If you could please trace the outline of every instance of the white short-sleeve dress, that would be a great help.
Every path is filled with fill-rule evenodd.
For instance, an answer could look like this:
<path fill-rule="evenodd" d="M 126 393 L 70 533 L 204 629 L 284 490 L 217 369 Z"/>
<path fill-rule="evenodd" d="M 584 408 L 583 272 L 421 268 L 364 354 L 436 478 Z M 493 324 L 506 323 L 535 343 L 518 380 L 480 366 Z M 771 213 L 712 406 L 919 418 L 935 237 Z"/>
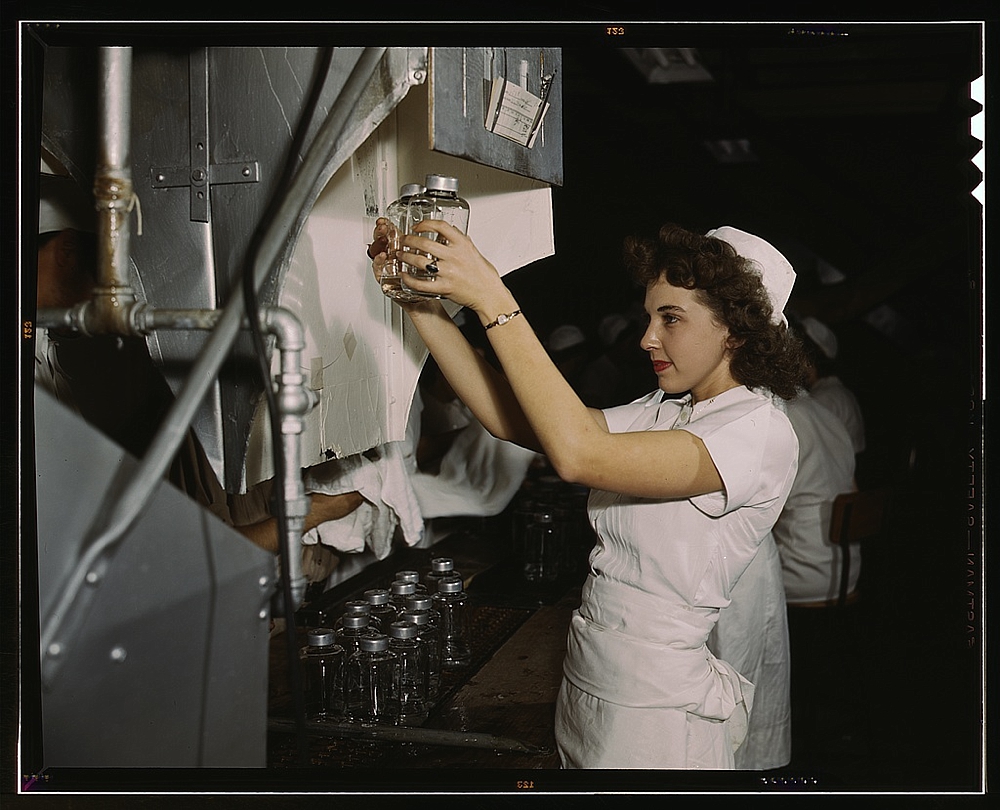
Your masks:
<path fill-rule="evenodd" d="M 716 658 L 705 644 L 721 610 L 729 603 L 731 590 L 780 514 L 797 469 L 797 440 L 786 416 L 764 395 L 740 386 L 692 406 L 690 396 L 668 400 L 659 390 L 631 404 L 604 411 L 611 432 L 684 429 L 702 438 L 724 483 L 724 490 L 691 498 L 655 500 L 593 490 L 587 509 L 598 539 L 590 558 L 591 571 L 583 588 L 581 605 L 571 618 L 562 683 L 556 709 L 556 739 L 563 768 L 733 769 L 735 752 L 745 736 L 754 687 L 729 664 Z"/>

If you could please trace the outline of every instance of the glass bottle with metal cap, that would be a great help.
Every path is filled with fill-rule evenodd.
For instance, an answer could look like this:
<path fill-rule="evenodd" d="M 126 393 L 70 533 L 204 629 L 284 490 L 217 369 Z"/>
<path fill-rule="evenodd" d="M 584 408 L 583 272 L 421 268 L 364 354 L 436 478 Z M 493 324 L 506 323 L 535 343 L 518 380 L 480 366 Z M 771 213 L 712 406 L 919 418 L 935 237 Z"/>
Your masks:
<path fill-rule="evenodd" d="M 432 598 L 441 617 L 442 651 L 442 669 L 450 669 L 468 665 L 471 660 L 471 650 L 467 634 L 467 616 L 468 596 L 463 587 L 461 577 L 453 576 L 441 579 L 438 583 L 438 592 Z"/>
<path fill-rule="evenodd" d="M 357 615 L 364 615 L 370 617 L 371 610 L 371 606 L 366 600 L 350 600 L 344 604 L 343 611 L 341 615 L 335 621 L 333 627 L 335 631 L 340 629 L 346 616 Z"/>
<path fill-rule="evenodd" d="M 415 583 L 397 580 L 391 583 L 390 590 L 390 602 L 396 610 L 397 616 L 406 610 L 408 597 L 414 596 L 416 587 Z"/>
<path fill-rule="evenodd" d="M 396 252 L 402 249 L 401 238 L 411 233 L 412 221 L 410 217 L 409 203 L 416 196 L 423 193 L 426 189 L 420 184 L 407 184 L 401 187 L 399 198 L 387 206 L 385 216 L 389 223 L 388 241 L 386 249 L 387 259 L 380 274 L 380 283 L 384 294 L 388 297 L 406 302 L 418 301 L 422 297 L 411 291 L 404 289 L 402 285 L 402 277 L 406 270 L 402 262 L 396 256 Z"/>
<path fill-rule="evenodd" d="M 561 550 L 562 526 L 556 522 L 552 511 L 536 512 L 527 528 L 524 548 L 523 571 L 525 578 L 531 582 L 551 581 L 557 578 L 559 571 L 559 561 Z"/>
<path fill-rule="evenodd" d="M 307 719 L 341 721 L 344 717 L 344 677 L 345 651 L 337 642 L 333 628 L 316 628 L 308 631 L 307 644 L 300 652 L 302 667 L 305 710 Z"/>
<path fill-rule="evenodd" d="M 359 649 L 347 659 L 345 675 L 346 701 L 346 713 L 348 718 L 357 722 L 394 724 L 398 718 L 393 695 L 393 675 L 396 657 L 389 648 L 390 638 L 383 634 L 376 634 L 361 638 Z"/>
<path fill-rule="evenodd" d="M 419 572 L 416 570 L 403 570 L 395 572 L 394 581 L 411 582 L 415 584 L 415 594 L 420 595 L 429 594 L 425 585 L 420 581 Z"/>
<path fill-rule="evenodd" d="M 391 624 L 389 628 L 390 643 L 389 648 L 396 656 L 393 673 L 393 696 L 398 722 L 402 725 L 419 725 L 428 718 L 428 691 L 429 673 L 427 649 L 426 643 L 420 639 L 417 625 L 408 621 L 398 621 Z"/>
<path fill-rule="evenodd" d="M 371 617 L 373 626 L 380 632 L 386 633 L 389 624 L 396 619 L 397 611 L 391 603 L 391 593 L 389 589 L 377 588 L 364 591 L 364 597 L 371 607 Z"/>
<path fill-rule="evenodd" d="M 413 233 L 437 241 L 443 241 L 443 237 L 432 231 L 418 231 L 421 220 L 442 220 L 452 225 L 464 234 L 468 232 L 470 213 L 469 203 L 458 195 L 459 183 L 457 178 L 429 173 L 424 180 L 425 191 L 412 197 L 409 202 L 409 216 Z M 407 270 L 413 277 L 426 279 L 432 276 L 421 269 L 411 266 Z M 423 297 L 438 298 L 443 296 L 429 293 L 417 293 L 410 291 Z M 428 252 L 422 255 L 431 256 Z"/>
<path fill-rule="evenodd" d="M 431 620 L 431 611 L 424 609 L 412 609 L 402 614 L 401 621 L 410 622 L 418 628 L 418 639 L 424 643 L 427 655 L 428 681 L 428 701 L 434 702 L 440 694 L 441 666 L 441 634 L 439 628 Z M 424 597 L 428 603 L 431 597 Z"/>
<path fill-rule="evenodd" d="M 408 613 L 417 612 L 426 612 L 430 623 L 436 626 L 440 626 L 440 615 L 435 606 L 433 598 L 429 595 L 424 595 L 419 594 L 408 597 L 406 601 Z"/>
<path fill-rule="evenodd" d="M 430 560 L 430 569 L 425 575 L 425 582 L 429 592 L 433 597 L 438 591 L 438 581 L 444 577 L 457 576 L 461 578 L 461 573 L 454 569 L 454 562 L 452 558 L 446 557 L 437 557 Z"/>
<path fill-rule="evenodd" d="M 341 626 L 335 631 L 337 642 L 344 650 L 347 658 L 359 649 L 361 639 L 376 633 L 377 631 L 371 627 L 369 614 L 358 613 L 343 616 L 341 620 Z"/>

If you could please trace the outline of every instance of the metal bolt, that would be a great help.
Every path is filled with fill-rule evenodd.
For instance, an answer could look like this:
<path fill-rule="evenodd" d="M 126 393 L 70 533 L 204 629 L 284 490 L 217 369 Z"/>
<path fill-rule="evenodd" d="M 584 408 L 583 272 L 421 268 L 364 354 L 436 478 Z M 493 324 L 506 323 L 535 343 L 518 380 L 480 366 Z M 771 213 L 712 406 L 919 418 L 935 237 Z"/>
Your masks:
<path fill-rule="evenodd" d="M 86 583 L 93 585 L 99 583 L 100 577 L 98 573 L 94 571 L 89 571 L 86 576 Z"/>
<path fill-rule="evenodd" d="M 165 180 L 165 176 L 163 173 L 159 173 L 156 177 L 157 182 L 164 182 Z"/>
<path fill-rule="evenodd" d="M 259 613 L 259 617 L 262 621 L 263 620 L 267 619 L 268 615 L 268 613 L 266 609 L 262 609 Z"/>
<path fill-rule="evenodd" d="M 262 589 L 266 589 L 269 584 L 269 579 L 265 576 L 262 575 L 259 579 L 259 584 Z"/>
<path fill-rule="evenodd" d="M 125 648 L 119 645 L 113 648 L 110 654 L 111 660 L 117 663 L 121 663 L 125 661 L 127 654 Z"/>
<path fill-rule="evenodd" d="M 250 167 L 246 166 L 244 166 L 242 170 L 242 172 L 243 176 L 248 177 L 251 175 L 251 171 Z"/>
<path fill-rule="evenodd" d="M 422 82 L 425 78 L 425 74 L 424 70 L 419 69 L 414 71 L 413 76 L 414 80 L 418 82 Z"/>
<path fill-rule="evenodd" d="M 199 182 L 205 179 L 205 171 L 201 169 L 197 169 L 192 172 L 192 179 Z"/>
<path fill-rule="evenodd" d="M 63 651 L 62 645 L 58 642 L 54 642 L 49 645 L 48 650 L 48 654 L 53 657 L 61 655 Z"/>

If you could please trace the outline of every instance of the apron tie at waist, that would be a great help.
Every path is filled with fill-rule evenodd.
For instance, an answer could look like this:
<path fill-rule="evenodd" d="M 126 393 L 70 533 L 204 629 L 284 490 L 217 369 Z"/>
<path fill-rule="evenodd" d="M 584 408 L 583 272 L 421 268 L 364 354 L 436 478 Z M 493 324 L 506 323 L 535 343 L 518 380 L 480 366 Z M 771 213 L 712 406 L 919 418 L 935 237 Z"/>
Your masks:
<path fill-rule="evenodd" d="M 671 605 L 648 594 L 640 594 L 619 584 L 590 578 L 584 587 L 582 606 L 573 614 L 568 635 L 564 674 L 576 687 L 596 697 L 622 706 L 679 709 L 711 720 L 724 721 L 733 718 L 733 744 L 742 741 L 753 698 L 754 686 L 730 665 L 712 655 L 705 643 L 717 616 L 717 611 L 692 611 Z M 611 616 L 618 626 L 611 626 Z"/>

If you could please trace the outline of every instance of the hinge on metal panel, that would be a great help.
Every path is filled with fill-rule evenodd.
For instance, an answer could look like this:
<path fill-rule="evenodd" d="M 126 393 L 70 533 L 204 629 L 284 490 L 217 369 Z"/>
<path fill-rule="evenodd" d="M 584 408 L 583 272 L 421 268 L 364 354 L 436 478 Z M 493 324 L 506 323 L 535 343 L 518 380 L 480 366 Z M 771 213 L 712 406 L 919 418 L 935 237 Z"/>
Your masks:
<path fill-rule="evenodd" d="M 212 185 L 259 182 L 260 176 L 259 163 L 253 160 L 232 163 L 214 164 L 209 162 L 209 139 L 208 48 L 199 48 L 192 51 L 189 61 L 189 165 L 184 167 L 151 168 L 151 184 L 153 188 L 189 187 L 190 199 L 190 220 L 196 222 L 210 222 L 210 189 Z"/>

